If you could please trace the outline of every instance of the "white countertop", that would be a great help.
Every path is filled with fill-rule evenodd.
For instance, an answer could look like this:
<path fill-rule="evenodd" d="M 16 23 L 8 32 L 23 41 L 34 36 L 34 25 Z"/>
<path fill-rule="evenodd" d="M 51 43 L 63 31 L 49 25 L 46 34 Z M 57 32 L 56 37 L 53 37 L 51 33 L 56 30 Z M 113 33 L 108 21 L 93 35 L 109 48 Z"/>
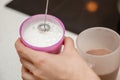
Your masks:
<path fill-rule="evenodd" d="M 15 49 L 14 44 L 16 40 L 19 36 L 19 27 L 22 22 L 27 18 L 30 17 L 22 13 L 20 13 L 16 11 L 9 8 L 5 7 L 5 3 L 6 4 L 12 0 L 0 0 L 0 80 L 21 80 L 21 65 L 19 61 L 19 58 L 17 54 Z M 66 32 L 66 36 L 69 36 L 73 38 L 75 42 L 77 35 L 71 32 L 67 31 Z M 118 80 L 120 80 L 119 78 Z"/>

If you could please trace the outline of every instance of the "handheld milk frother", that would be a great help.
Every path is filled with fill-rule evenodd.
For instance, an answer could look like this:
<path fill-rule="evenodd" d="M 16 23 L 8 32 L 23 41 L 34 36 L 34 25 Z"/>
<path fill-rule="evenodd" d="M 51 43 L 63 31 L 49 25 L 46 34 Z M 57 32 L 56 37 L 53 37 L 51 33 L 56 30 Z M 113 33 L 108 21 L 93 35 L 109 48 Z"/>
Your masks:
<path fill-rule="evenodd" d="M 48 52 L 51 53 L 58 54 L 61 50 L 62 45 L 64 40 L 65 30 L 64 24 L 63 24 L 61 20 L 56 17 L 52 15 L 49 15 L 47 14 L 48 10 L 48 6 L 49 0 L 47 0 L 46 5 L 46 7 L 45 14 L 39 14 L 31 16 L 22 23 L 20 27 L 20 36 L 21 40 L 25 46 L 35 50 Z"/>
<path fill-rule="evenodd" d="M 48 31 L 50 30 L 50 25 L 46 23 L 47 16 L 48 10 L 48 8 L 49 0 L 47 0 L 46 3 L 45 14 L 44 23 L 39 25 L 38 27 L 39 31 L 45 31 L 43 32 Z"/>

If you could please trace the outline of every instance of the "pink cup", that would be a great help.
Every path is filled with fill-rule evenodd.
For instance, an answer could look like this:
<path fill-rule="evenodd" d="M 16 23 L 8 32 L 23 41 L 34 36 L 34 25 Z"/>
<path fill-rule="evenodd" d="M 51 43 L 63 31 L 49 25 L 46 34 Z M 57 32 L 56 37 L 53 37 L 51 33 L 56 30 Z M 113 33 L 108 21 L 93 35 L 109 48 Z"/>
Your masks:
<path fill-rule="evenodd" d="M 39 38 L 40 40 L 46 36 L 48 36 L 49 41 L 48 43 L 50 43 L 53 37 L 57 38 L 60 38 L 56 40 L 59 40 L 57 41 L 54 43 L 54 42 L 50 45 L 46 46 L 40 46 L 42 45 L 37 46 L 33 45 L 33 43 L 27 41 L 28 38 L 25 38 L 26 33 L 28 32 L 28 34 L 29 37 L 31 40 L 36 38 L 38 41 L 38 38 L 33 35 L 35 33 L 36 30 L 37 32 L 37 28 L 36 27 L 34 31 L 34 32 L 32 32 L 32 28 L 31 27 L 35 28 L 33 27 L 34 26 L 30 26 L 36 24 L 36 22 L 41 21 L 39 22 L 43 22 L 45 17 L 45 14 L 39 14 L 37 15 L 32 16 L 27 19 L 21 24 L 20 29 L 19 31 L 21 40 L 25 46 L 29 47 L 30 48 L 35 50 L 48 52 L 57 54 L 58 53 L 60 52 L 62 44 L 63 44 L 65 32 L 65 28 L 64 25 L 61 20 L 57 18 L 54 16 L 50 15 L 46 15 L 47 17 L 47 19 L 46 20 L 50 23 L 52 23 L 58 26 L 61 32 L 59 32 L 60 36 L 61 35 L 60 37 L 56 37 L 55 35 L 55 37 L 53 36 L 51 34 L 50 36 L 52 36 L 52 37 L 50 37 L 49 36 L 48 31 L 47 33 L 46 31 L 44 35 L 44 32 L 40 32 L 39 34 L 41 35 L 42 33 L 44 36 Z M 26 31 L 29 29 L 31 28 L 31 32 L 30 34 L 29 31 Z M 52 30 L 55 31 L 58 29 L 57 28 L 56 26 L 56 30 L 52 29 L 51 31 L 52 33 Z M 40 42 L 45 42 L 43 41 L 47 39 L 44 39 Z M 56 31 L 55 33 L 56 35 L 58 34 Z M 31 38 L 30 37 L 31 34 L 32 34 Z M 47 45 L 47 42 L 45 44 Z M 52 28 L 51 25 L 50 27 Z"/>

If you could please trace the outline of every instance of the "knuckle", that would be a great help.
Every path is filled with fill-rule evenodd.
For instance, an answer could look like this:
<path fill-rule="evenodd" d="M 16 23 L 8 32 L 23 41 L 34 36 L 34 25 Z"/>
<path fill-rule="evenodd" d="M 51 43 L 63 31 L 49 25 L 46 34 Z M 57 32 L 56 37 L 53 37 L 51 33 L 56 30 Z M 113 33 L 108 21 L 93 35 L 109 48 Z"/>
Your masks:
<path fill-rule="evenodd" d="M 18 48 L 18 45 L 19 47 L 17 40 L 15 43 L 15 47 Z"/>
<path fill-rule="evenodd" d="M 16 43 L 15 42 L 15 47 L 18 52 L 21 52 L 20 46 Z"/>
<path fill-rule="evenodd" d="M 35 77 L 39 77 L 39 73 L 36 69 L 35 71 L 34 69 L 33 74 Z"/>
<path fill-rule="evenodd" d="M 22 68 L 22 72 L 21 75 L 22 79 L 25 79 L 26 77 L 26 73 Z"/>
<path fill-rule="evenodd" d="M 25 74 L 23 72 L 21 76 L 23 80 L 24 78 L 25 80 Z"/>
<path fill-rule="evenodd" d="M 41 65 L 45 63 L 45 59 L 41 58 L 36 58 L 35 62 L 34 60 L 35 65 Z"/>

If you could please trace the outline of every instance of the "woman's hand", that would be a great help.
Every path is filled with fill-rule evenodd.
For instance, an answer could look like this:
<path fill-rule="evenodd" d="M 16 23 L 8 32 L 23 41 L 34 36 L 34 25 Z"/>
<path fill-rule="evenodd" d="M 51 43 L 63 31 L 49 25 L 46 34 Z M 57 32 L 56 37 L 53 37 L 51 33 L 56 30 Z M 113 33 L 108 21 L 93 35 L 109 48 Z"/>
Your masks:
<path fill-rule="evenodd" d="M 64 48 L 62 52 L 56 55 L 57 54 L 51 54 L 46 52 L 36 51 L 24 46 L 21 42 L 20 39 L 17 40 L 15 46 L 21 61 L 23 67 L 22 68 L 22 76 L 24 80 L 100 80 L 96 74 L 89 68 L 87 64 L 80 56 L 74 46 L 73 40 L 70 38 L 66 37 L 64 41 Z"/>

